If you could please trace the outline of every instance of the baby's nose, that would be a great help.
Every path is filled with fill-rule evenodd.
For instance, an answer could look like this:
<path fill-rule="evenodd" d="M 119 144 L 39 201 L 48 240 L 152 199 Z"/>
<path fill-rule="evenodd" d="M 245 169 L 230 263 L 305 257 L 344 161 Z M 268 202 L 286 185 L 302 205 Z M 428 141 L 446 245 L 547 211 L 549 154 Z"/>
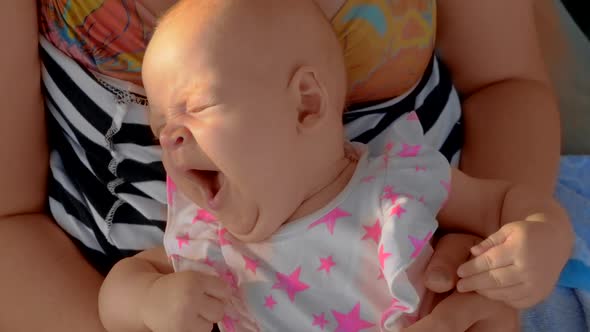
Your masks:
<path fill-rule="evenodd" d="M 160 143 L 163 149 L 173 150 L 181 147 L 187 143 L 189 139 L 191 134 L 189 130 L 184 126 L 166 127 L 160 134 Z"/>

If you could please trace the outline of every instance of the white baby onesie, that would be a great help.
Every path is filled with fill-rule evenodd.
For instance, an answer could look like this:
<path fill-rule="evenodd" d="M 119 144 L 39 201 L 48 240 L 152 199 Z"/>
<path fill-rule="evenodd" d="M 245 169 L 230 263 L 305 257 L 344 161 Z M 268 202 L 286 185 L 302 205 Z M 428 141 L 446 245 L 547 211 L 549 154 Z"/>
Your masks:
<path fill-rule="evenodd" d="M 450 165 L 439 152 L 425 145 L 422 130 L 414 112 L 397 120 L 383 155 L 374 159 L 369 158 L 365 145 L 353 144 L 360 157 L 355 173 L 345 189 L 324 208 L 308 216 L 284 225 L 268 240 L 258 243 L 244 243 L 233 238 L 213 216 L 190 201 L 179 192 L 169 189 L 169 218 L 164 241 L 165 248 L 176 271 L 195 270 L 218 275 L 232 287 L 234 295 L 220 326 L 223 331 L 395 331 L 418 318 L 418 310 L 425 291 L 420 279 L 426 263 L 432 252 L 429 241 L 437 226 L 435 216 L 448 196 L 450 176 Z"/>

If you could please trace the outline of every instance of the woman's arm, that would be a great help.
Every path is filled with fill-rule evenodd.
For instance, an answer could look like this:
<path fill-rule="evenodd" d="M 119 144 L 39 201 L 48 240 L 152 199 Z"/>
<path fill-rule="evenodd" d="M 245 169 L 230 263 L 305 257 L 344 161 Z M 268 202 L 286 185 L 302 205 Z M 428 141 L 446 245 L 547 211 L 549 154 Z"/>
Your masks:
<path fill-rule="evenodd" d="M 84 261 L 72 243 L 43 211 L 47 200 L 46 181 L 48 166 L 48 152 L 40 86 L 40 68 L 38 56 L 37 2 L 33 0 L 10 1 L 0 0 L 0 44 L 3 50 L 0 54 L 0 164 L 0 268 L 2 295 L 0 299 L 0 330 L 17 332 L 42 331 L 52 332 L 73 331 L 97 332 L 103 330 L 99 322 L 97 312 L 97 295 L 102 279 L 96 271 Z"/>
<path fill-rule="evenodd" d="M 477 1 L 455 0 L 438 1 L 438 25 L 437 46 L 445 63 L 449 66 L 453 80 L 462 98 L 465 132 L 465 141 L 460 166 L 468 174 L 475 177 L 496 178 L 530 185 L 547 193 L 552 193 L 557 174 L 560 144 L 560 127 L 556 101 L 539 49 L 532 0 L 483 0 Z"/>

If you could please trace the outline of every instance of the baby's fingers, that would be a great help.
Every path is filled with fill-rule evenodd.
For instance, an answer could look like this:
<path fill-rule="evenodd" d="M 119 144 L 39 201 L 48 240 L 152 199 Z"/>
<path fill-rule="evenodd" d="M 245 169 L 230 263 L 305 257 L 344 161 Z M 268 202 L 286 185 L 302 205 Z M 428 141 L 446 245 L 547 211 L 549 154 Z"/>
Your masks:
<path fill-rule="evenodd" d="M 457 290 L 460 292 L 466 292 L 489 289 L 502 288 L 512 286 L 522 282 L 520 273 L 513 264 L 510 266 L 481 273 L 460 280 L 457 284 Z"/>
<path fill-rule="evenodd" d="M 470 249 L 473 256 L 478 256 L 484 253 L 488 250 L 494 247 L 498 246 L 506 241 L 509 232 L 508 227 L 504 227 L 499 230 L 488 237 L 478 244 L 474 246 Z"/>
<path fill-rule="evenodd" d="M 460 278 L 464 278 L 488 271 L 505 267 L 514 264 L 513 256 L 511 250 L 506 249 L 505 246 L 495 246 L 487 251 L 483 254 L 474 258 L 463 264 L 457 269 L 457 274 Z"/>

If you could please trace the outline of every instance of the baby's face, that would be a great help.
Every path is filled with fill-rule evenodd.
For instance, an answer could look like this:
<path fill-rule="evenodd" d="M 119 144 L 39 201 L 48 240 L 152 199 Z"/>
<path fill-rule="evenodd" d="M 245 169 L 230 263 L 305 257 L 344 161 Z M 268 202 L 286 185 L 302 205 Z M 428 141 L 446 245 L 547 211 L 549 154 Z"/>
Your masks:
<path fill-rule="evenodd" d="M 297 119 L 292 100 L 285 87 L 287 83 L 278 85 L 272 71 L 252 71 L 234 64 L 229 56 L 227 59 L 202 52 L 161 47 L 155 42 L 147 51 L 143 71 L 144 84 L 150 103 L 150 117 L 152 130 L 160 140 L 163 152 L 162 157 L 166 170 L 181 191 L 199 206 L 207 209 L 217 217 L 232 235 L 243 241 L 260 241 L 271 235 L 296 210 L 303 198 L 299 199 L 301 186 L 293 175 L 298 172 L 302 147 L 296 129 Z"/>

